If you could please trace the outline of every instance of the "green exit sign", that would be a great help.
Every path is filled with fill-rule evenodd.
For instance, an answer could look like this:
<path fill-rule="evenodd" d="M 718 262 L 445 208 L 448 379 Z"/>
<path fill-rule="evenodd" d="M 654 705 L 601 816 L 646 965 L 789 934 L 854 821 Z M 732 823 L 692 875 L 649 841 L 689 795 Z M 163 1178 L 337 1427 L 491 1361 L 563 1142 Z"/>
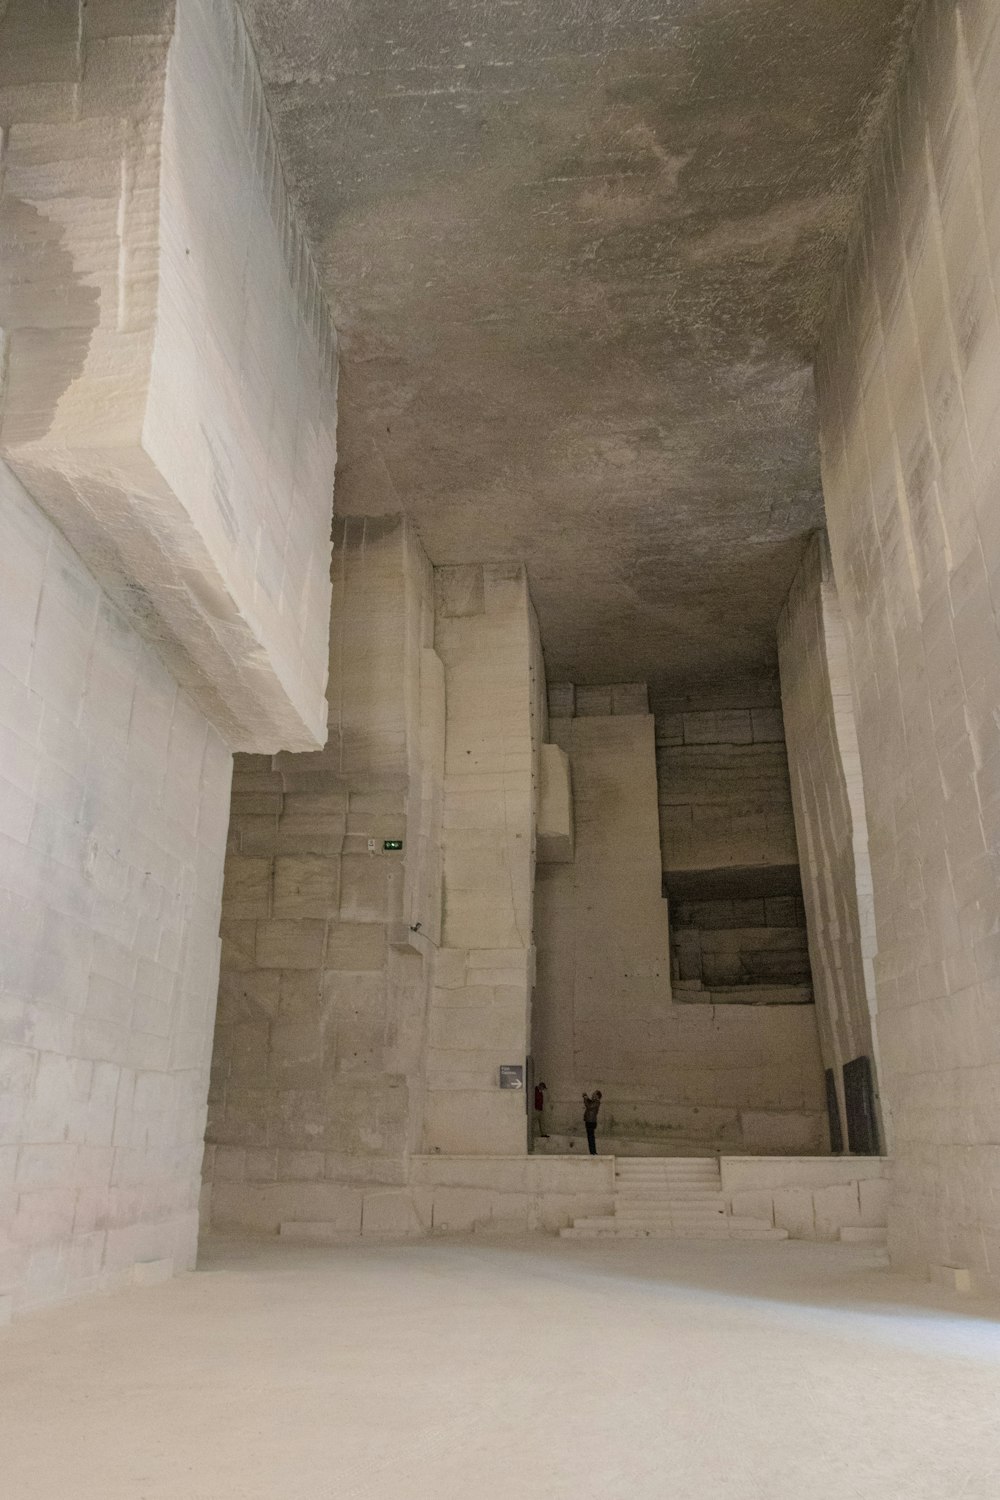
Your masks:
<path fill-rule="evenodd" d="M 383 849 L 388 852 L 393 851 L 401 851 L 403 848 L 403 841 L 399 839 L 388 839 L 383 842 Z"/>

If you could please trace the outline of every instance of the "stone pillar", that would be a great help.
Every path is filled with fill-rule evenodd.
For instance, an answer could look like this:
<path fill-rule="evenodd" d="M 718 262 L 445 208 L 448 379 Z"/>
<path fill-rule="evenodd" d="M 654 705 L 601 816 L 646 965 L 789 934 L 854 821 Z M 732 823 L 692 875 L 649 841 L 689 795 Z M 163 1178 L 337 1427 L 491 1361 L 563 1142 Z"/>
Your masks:
<path fill-rule="evenodd" d="M 877 1091 L 879 1074 L 875 976 L 876 940 L 867 821 L 843 623 L 825 533 L 812 536 L 779 620 L 778 637 L 783 713 L 813 981 L 824 1064 L 834 1071 L 845 1147 L 848 1139 L 843 1093 L 843 1065 L 862 1054 L 871 1058 Z M 888 1122 L 882 1119 L 883 1142 Z"/>
<path fill-rule="evenodd" d="M 474 566 L 436 569 L 437 614 L 434 645 L 444 664 L 447 712 L 444 796 L 442 936 L 435 969 L 427 1061 L 425 1151 L 457 1154 L 524 1155 L 527 1148 L 526 1100 L 523 1094 L 498 1088 L 501 1064 L 524 1064 L 530 1048 L 530 1010 L 534 971 L 533 906 L 538 767 L 545 722 L 544 677 L 536 627 L 523 568 Z"/>
<path fill-rule="evenodd" d="M 321 753 L 237 758 L 223 909 L 224 946 L 208 1137 L 213 1221 L 274 1230 L 287 1220 L 320 1220 L 348 1234 L 365 1232 L 362 1185 L 402 1186 L 407 1180 L 409 1153 L 421 1145 L 427 1008 L 432 964 L 440 934 L 440 841 L 444 748 L 444 687 L 441 663 L 433 649 L 432 572 L 412 528 L 399 518 L 346 518 L 335 524 L 328 746 Z"/>

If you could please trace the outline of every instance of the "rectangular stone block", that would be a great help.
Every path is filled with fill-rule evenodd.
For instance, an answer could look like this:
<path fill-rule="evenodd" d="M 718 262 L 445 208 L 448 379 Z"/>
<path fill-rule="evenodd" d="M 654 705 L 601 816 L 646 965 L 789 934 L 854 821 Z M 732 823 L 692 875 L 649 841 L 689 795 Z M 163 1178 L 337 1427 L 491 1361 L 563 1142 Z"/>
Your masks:
<path fill-rule="evenodd" d="M 883 1227 L 887 1224 L 890 1196 L 890 1184 L 888 1180 L 875 1178 L 859 1181 L 860 1222 L 866 1226 Z"/>
<path fill-rule="evenodd" d="M 342 856 L 340 918 L 345 923 L 385 923 L 392 917 L 390 894 L 396 878 L 392 872 L 392 863 L 379 853 Z"/>
<path fill-rule="evenodd" d="M 571 683 L 549 684 L 548 691 L 548 709 L 550 718 L 572 718 L 575 713 L 575 686 Z"/>
<path fill-rule="evenodd" d="M 817 1238 L 813 1192 L 807 1188 L 777 1188 L 773 1194 L 774 1227 L 787 1229 L 790 1239 L 812 1239 Z"/>
<path fill-rule="evenodd" d="M 732 1215 L 757 1218 L 769 1223 L 774 1223 L 774 1208 L 772 1193 L 765 1190 L 733 1192 L 730 1202 Z"/>
<path fill-rule="evenodd" d="M 351 1226 L 340 1220 L 308 1221 L 283 1221 L 280 1226 L 279 1233 L 281 1240 L 289 1243 L 322 1244 L 336 1243 L 355 1234 L 352 1217 Z"/>
<path fill-rule="evenodd" d="M 270 915 L 271 877 L 271 860 L 267 858 L 253 858 L 236 855 L 227 859 L 223 895 L 224 907 L 227 917 L 232 919 L 266 917 Z"/>
<path fill-rule="evenodd" d="M 387 961 L 387 932 L 384 925 L 372 922 L 338 922 L 331 923 L 328 929 L 325 964 L 327 969 L 352 972 L 382 970 Z"/>
<path fill-rule="evenodd" d="M 312 854 L 278 855 L 274 862 L 273 913 L 276 918 L 298 919 L 309 918 L 327 919 L 336 913 L 339 904 L 340 862 L 339 858 Z"/>
<path fill-rule="evenodd" d="M 856 1184 L 816 1188 L 813 1196 L 816 1234 L 817 1238 L 829 1240 L 839 1238 L 841 1227 L 856 1226 L 862 1222 L 857 1188 Z"/>
<path fill-rule="evenodd" d="M 297 1232 L 284 1226 L 294 1224 L 321 1224 L 330 1233 L 351 1237 L 360 1234 L 362 1194 L 358 1188 L 335 1183 L 302 1182 L 215 1184 L 213 1188 L 213 1221 L 216 1227 L 242 1227 L 286 1236 Z"/>
<path fill-rule="evenodd" d="M 612 711 L 612 690 L 610 686 L 598 686 L 576 685 L 576 713 L 577 717 L 609 716 Z"/>
<path fill-rule="evenodd" d="M 346 830 L 346 800 L 341 796 L 318 795 L 314 793 L 297 792 L 286 794 L 282 811 L 273 836 L 275 850 L 280 853 L 302 855 L 311 853 L 330 856 L 341 854 Z"/>
<path fill-rule="evenodd" d="M 174 1274 L 174 1263 L 172 1258 L 159 1258 L 153 1260 L 136 1262 L 132 1269 L 132 1280 L 134 1285 L 141 1287 L 153 1287 L 171 1279 Z"/>
<path fill-rule="evenodd" d="M 324 1176 L 324 1154 L 320 1151 L 311 1151 L 279 1150 L 277 1154 L 277 1176 L 280 1181 L 318 1181 Z"/>
<path fill-rule="evenodd" d="M 646 715 L 649 711 L 648 691 L 645 683 L 613 684 L 611 690 L 611 712 L 615 715 Z"/>
<path fill-rule="evenodd" d="M 752 736 L 754 743 L 779 743 L 784 741 L 785 735 L 781 708 L 751 709 Z"/>
<path fill-rule="evenodd" d="M 255 963 L 261 969 L 318 969 L 323 961 L 326 930 L 326 924 L 318 920 L 267 920 L 256 925 Z"/>
<path fill-rule="evenodd" d="M 285 194 L 253 54 L 239 15 L 228 1 L 183 0 L 177 5 L 120 7 L 113 31 L 100 23 L 105 6 L 44 8 L 45 19 L 5 34 L 7 75 L 35 86 L 6 89 L 5 182 L 0 208 L 9 247 L 0 282 L 8 359 L 0 423 L 2 452 L 136 631 L 147 636 L 206 716 L 236 748 L 312 748 L 324 738 L 330 499 L 335 458 L 334 335 L 310 259 Z M 64 209 L 57 235 L 15 232 L 25 203 L 48 200 L 55 190 Z M 53 378 L 59 389 L 58 411 L 44 415 Z M 86 297 L 75 288 L 73 271 L 87 275 Z M 56 682 L 57 658 L 48 658 L 48 682 Z M 60 84 L 74 92 L 69 115 Z M 238 411 L 225 394 L 239 388 Z"/>
<path fill-rule="evenodd" d="M 415 1237 L 425 1231 L 409 1188 L 399 1189 L 371 1190 L 364 1193 L 361 1231 L 364 1238 L 382 1239 Z"/>
<path fill-rule="evenodd" d="M 929 1269 L 931 1281 L 951 1291 L 967 1294 L 973 1290 L 973 1282 L 971 1273 L 968 1268 L 948 1264 L 932 1263 Z"/>
<path fill-rule="evenodd" d="M 750 711 L 744 709 L 736 711 L 721 711 L 716 714 L 716 732 L 720 743 L 733 744 L 752 744 L 753 736 Z"/>
<path fill-rule="evenodd" d="M 433 1231 L 440 1233 L 468 1233 L 491 1222 L 498 1199 L 498 1195 L 487 1190 L 457 1187 L 439 1187 L 434 1190 L 433 1203 Z"/>
<path fill-rule="evenodd" d="M 434 570 L 437 609 L 442 618 L 466 617 L 483 615 L 485 611 L 484 574 L 482 565 L 441 566 Z"/>
<path fill-rule="evenodd" d="M 230 920 L 224 918 L 220 926 L 222 967 L 228 971 L 240 971 L 253 970 L 256 966 L 256 943 L 257 923 L 252 920 Z"/>

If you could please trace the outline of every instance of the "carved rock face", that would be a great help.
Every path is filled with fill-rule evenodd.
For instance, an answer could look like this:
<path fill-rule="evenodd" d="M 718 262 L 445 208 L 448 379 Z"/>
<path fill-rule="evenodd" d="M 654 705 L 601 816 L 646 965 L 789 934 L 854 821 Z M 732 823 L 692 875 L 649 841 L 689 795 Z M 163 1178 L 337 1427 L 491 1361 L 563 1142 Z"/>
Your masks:
<path fill-rule="evenodd" d="M 663 0 L 658 6 L 529 0 L 513 5 L 416 0 L 301 0 L 293 6 L 244 0 L 284 160 L 343 339 L 338 508 L 348 515 L 408 511 L 434 564 L 525 560 L 552 680 L 648 682 L 654 693 L 774 670 L 774 625 L 809 530 L 822 521 L 810 361 L 851 218 L 866 139 L 884 94 L 909 0 L 766 0 Z"/>

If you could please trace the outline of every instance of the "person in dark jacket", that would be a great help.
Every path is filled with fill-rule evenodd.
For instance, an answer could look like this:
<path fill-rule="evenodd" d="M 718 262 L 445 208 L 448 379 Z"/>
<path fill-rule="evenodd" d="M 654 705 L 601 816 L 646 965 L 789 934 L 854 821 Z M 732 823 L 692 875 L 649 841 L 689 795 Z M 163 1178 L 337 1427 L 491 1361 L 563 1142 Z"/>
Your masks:
<path fill-rule="evenodd" d="M 593 1155 L 597 1155 L 596 1142 L 596 1127 L 602 1096 L 601 1090 L 596 1090 L 592 1096 L 583 1093 L 584 1113 L 584 1123 L 587 1136 L 589 1153 Z"/>
<path fill-rule="evenodd" d="M 534 1099 L 535 1125 L 541 1138 L 548 1138 L 548 1134 L 545 1129 L 544 1110 L 546 1084 L 542 1082 L 535 1086 L 534 1093 Z"/>

